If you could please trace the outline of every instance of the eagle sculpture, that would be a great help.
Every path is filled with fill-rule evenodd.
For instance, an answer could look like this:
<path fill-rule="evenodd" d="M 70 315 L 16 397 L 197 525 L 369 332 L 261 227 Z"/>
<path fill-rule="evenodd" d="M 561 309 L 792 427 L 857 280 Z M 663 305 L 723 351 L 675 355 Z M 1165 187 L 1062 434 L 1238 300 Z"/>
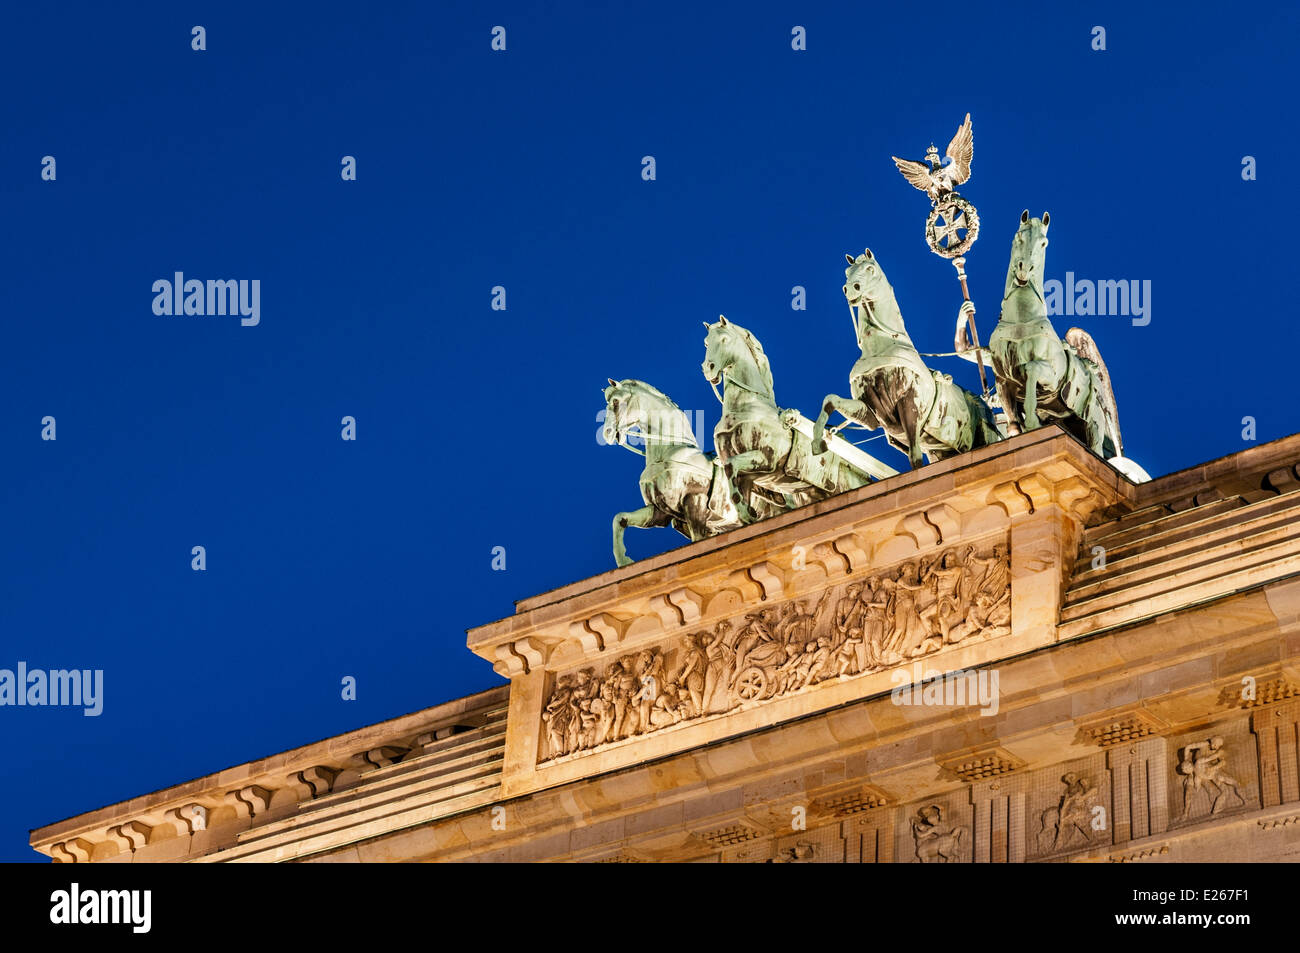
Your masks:
<path fill-rule="evenodd" d="M 969 178 L 973 156 L 973 130 L 970 115 L 968 112 L 964 121 L 947 147 L 946 156 L 951 161 L 944 163 L 939 157 L 937 148 L 931 143 L 923 162 L 892 157 L 899 170 L 910 184 L 929 195 L 932 201 L 937 204 L 944 196 L 952 192 Z"/>

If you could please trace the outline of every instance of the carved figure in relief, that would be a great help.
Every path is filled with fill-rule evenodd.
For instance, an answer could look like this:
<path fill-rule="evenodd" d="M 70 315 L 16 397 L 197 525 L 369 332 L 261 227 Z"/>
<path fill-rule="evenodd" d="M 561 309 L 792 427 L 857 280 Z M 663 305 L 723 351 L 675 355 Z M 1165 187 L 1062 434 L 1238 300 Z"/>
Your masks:
<path fill-rule="evenodd" d="M 966 828 L 944 822 L 942 808 L 938 805 L 930 805 L 920 809 L 911 823 L 917 859 L 923 863 L 946 863 L 959 862 L 962 858 L 963 842 L 967 834 Z"/>
<path fill-rule="evenodd" d="M 797 658 L 789 690 L 799 690 L 810 684 L 817 659 L 817 642 L 806 642 L 802 653 Z M 797 643 L 792 648 L 798 649 Z"/>
<path fill-rule="evenodd" d="M 830 595 L 830 590 L 825 590 L 813 610 L 809 612 L 800 601 L 788 603 L 774 632 L 778 640 L 787 643 L 796 642 L 805 644 L 814 639 L 814 632 L 816 621 L 821 615 Z"/>
<path fill-rule="evenodd" d="M 998 544 L 993 547 L 990 557 L 982 557 L 972 552 L 969 558 L 969 563 L 972 568 L 972 575 L 978 580 L 975 584 L 977 590 L 995 596 L 1000 600 L 1010 598 L 1010 567 L 1009 552 L 1006 544 Z"/>
<path fill-rule="evenodd" d="M 572 694 L 571 679 L 567 676 L 560 676 L 556 682 L 555 688 L 541 715 L 546 728 L 551 752 L 561 753 L 566 751 L 567 721 L 569 714 L 569 704 Z"/>
<path fill-rule="evenodd" d="M 599 691 L 599 720 L 596 730 L 596 735 L 592 747 L 613 739 L 613 731 L 615 715 L 615 697 L 614 684 L 607 678 L 601 685 Z M 593 701 L 593 707 L 597 704 Z"/>
<path fill-rule="evenodd" d="M 861 659 L 862 663 L 860 671 L 866 671 L 886 667 L 898 661 L 898 657 L 886 649 L 890 592 L 885 585 L 885 580 L 881 578 L 872 578 L 863 593 L 863 625 L 864 647 Z"/>
<path fill-rule="evenodd" d="M 1040 849 L 1053 851 L 1068 848 L 1072 839 L 1081 839 L 1086 843 L 1091 840 L 1090 815 L 1091 803 L 1097 791 L 1091 779 L 1072 772 L 1068 772 L 1060 779 L 1066 787 L 1058 805 L 1043 812 L 1041 816 L 1041 826 L 1038 836 Z M 1051 846 L 1045 846 L 1045 837 L 1051 828 Z"/>
<path fill-rule="evenodd" d="M 865 669 L 867 652 L 864 628 L 866 605 L 862 597 L 865 584 L 859 582 L 849 583 L 844 594 L 836 604 L 833 628 L 836 638 L 834 657 L 835 674 L 841 676 L 856 674 Z"/>
<path fill-rule="evenodd" d="M 735 645 L 736 659 L 735 663 L 737 672 L 744 670 L 749 663 L 749 654 L 755 649 L 760 649 L 760 654 L 765 660 L 770 658 L 775 654 L 772 648 L 780 646 L 771 626 L 775 614 L 772 610 L 763 610 L 745 617 L 746 623 L 739 633 Z"/>
<path fill-rule="evenodd" d="M 615 690 L 615 720 L 614 737 L 620 740 L 634 734 L 639 724 L 637 709 L 630 704 L 639 686 L 633 668 L 633 660 L 629 657 L 615 662 L 613 675 Z"/>
<path fill-rule="evenodd" d="M 937 636 L 942 644 L 949 643 L 951 630 L 965 618 L 967 607 L 960 592 L 961 582 L 967 574 L 967 568 L 960 563 L 956 551 L 949 551 L 943 555 L 938 565 L 931 570 L 935 599 L 927 611 L 926 618 L 931 634 Z"/>
<path fill-rule="evenodd" d="M 697 716 L 706 711 L 704 707 L 706 676 L 708 665 L 702 646 L 703 635 L 687 636 L 684 649 L 683 668 L 677 677 L 683 686 L 690 709 L 689 717 Z"/>
<path fill-rule="evenodd" d="M 918 608 L 918 602 L 926 587 L 921 581 L 919 567 L 914 560 L 902 566 L 899 578 L 894 582 L 892 595 L 894 632 L 888 646 L 890 651 L 902 657 L 910 657 L 918 652 L 926 638 L 926 632 Z"/>
<path fill-rule="evenodd" d="M 825 637 L 819 637 L 816 641 L 812 659 L 809 667 L 807 683 L 813 684 L 832 674 L 829 670 L 832 651 L 831 641 Z"/>
<path fill-rule="evenodd" d="M 1182 816 L 1185 820 L 1189 817 L 1198 794 L 1205 790 L 1208 796 L 1213 788 L 1208 814 L 1219 814 L 1226 806 L 1224 800 L 1230 793 L 1241 806 L 1246 803 L 1240 792 L 1238 782 L 1226 771 L 1226 754 L 1223 737 L 1216 737 L 1183 747 L 1178 772 L 1184 775 L 1183 786 L 1184 806 Z"/>
<path fill-rule="evenodd" d="M 569 714 L 567 720 L 566 743 L 566 750 L 575 750 L 581 746 L 583 729 L 583 703 L 587 701 L 590 695 L 592 670 L 584 669 L 575 674 L 575 682 L 569 702 Z"/>
<path fill-rule="evenodd" d="M 950 641 L 955 643 L 972 636 L 997 637 L 1011 632 L 1010 585 L 1010 569 L 1009 554 L 1005 544 L 994 545 L 991 556 L 983 558 L 971 551 L 964 561 L 971 579 L 971 593 L 965 596 L 968 601 L 965 624 L 954 628 Z"/>
<path fill-rule="evenodd" d="M 963 638 L 967 633 L 990 638 L 998 637 L 1011 633 L 1009 597 L 999 600 L 986 593 L 981 593 L 976 596 L 974 605 L 970 608 L 968 625 L 963 629 Z"/>
<path fill-rule="evenodd" d="M 638 655 L 635 667 L 635 673 L 639 687 L 636 697 L 638 704 L 638 732 L 648 731 L 651 725 L 651 710 L 660 692 L 660 687 L 663 683 L 663 655 L 658 649 L 645 649 Z"/>
<path fill-rule="evenodd" d="M 731 633 L 730 621 L 722 620 L 717 624 L 705 650 L 707 662 L 704 691 L 704 712 L 709 713 L 719 713 L 727 710 L 731 703 L 731 684 L 736 658 L 734 646 L 727 641 Z"/>
<path fill-rule="evenodd" d="M 841 644 L 834 657 L 835 673 L 838 677 L 847 677 L 858 674 L 863 670 L 859 656 L 859 651 L 865 643 L 864 638 L 860 637 L 848 639 Z"/>
<path fill-rule="evenodd" d="M 856 580 L 848 585 L 843 596 L 837 601 L 835 609 L 834 629 L 843 638 L 852 638 L 856 632 L 860 632 L 864 613 L 864 606 L 861 598 L 865 583 Z"/>
<path fill-rule="evenodd" d="M 579 736 L 577 746 L 583 748 L 594 746 L 595 742 L 596 727 L 599 717 L 598 713 L 592 710 L 592 699 L 585 699 L 579 703 L 578 719 L 580 724 Z"/>
<path fill-rule="evenodd" d="M 671 680 L 664 685 L 662 690 L 655 699 L 651 708 L 648 721 L 651 727 L 662 727 L 676 723 L 682 720 L 683 716 L 680 705 L 678 684 Z"/>

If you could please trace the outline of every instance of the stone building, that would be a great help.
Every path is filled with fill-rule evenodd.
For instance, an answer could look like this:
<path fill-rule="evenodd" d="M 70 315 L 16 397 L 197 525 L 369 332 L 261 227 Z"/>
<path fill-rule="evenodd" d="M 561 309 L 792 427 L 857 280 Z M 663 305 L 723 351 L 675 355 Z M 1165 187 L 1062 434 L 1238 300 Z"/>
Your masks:
<path fill-rule="evenodd" d="M 513 616 L 469 631 L 468 646 L 510 681 L 499 687 L 34 830 L 33 847 L 60 862 L 201 861 L 469 861 L 932 862 L 1300 860 L 1300 434 L 1135 486 L 1055 427 L 1047 427 L 525 600 Z"/>

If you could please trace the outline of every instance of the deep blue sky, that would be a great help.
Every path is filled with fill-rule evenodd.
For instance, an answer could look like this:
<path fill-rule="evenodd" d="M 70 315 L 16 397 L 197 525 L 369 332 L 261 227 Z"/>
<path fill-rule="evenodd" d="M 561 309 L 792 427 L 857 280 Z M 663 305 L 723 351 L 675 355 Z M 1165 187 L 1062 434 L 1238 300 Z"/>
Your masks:
<path fill-rule="evenodd" d="M 606 376 L 646 378 L 714 424 L 717 405 L 700 373 L 702 321 L 723 313 L 757 332 L 772 360 L 780 402 L 812 415 L 825 392 L 844 393 L 856 352 L 841 291 L 845 253 L 870 245 L 890 277 L 921 350 L 949 351 L 959 292 L 950 266 L 928 252 L 921 237 L 927 202 L 894 171 L 890 153 L 919 158 L 932 138 L 943 148 L 967 109 L 975 122 L 974 178 L 961 191 L 980 208 L 984 230 L 967 264 L 983 337 L 992 330 L 1020 209 L 1053 213 L 1047 275 L 1151 280 L 1152 324 L 1138 328 L 1121 316 L 1082 319 L 1111 367 L 1128 454 L 1157 475 L 1243 448 L 1241 417 L 1256 416 L 1260 442 L 1294 432 L 1295 244 L 1288 230 L 1297 148 L 1294 78 L 1295 15 L 1289 5 L 1131 4 L 943 7 L 943 40 L 934 41 L 924 5 L 747 3 L 734 5 L 320 4 L 284 12 L 274 4 L 10 5 L 0 35 L 4 330 L 0 354 L 0 667 L 104 668 L 105 711 L 96 719 L 74 710 L 0 708 L 0 859 L 29 859 L 28 828 L 497 684 L 500 679 L 465 648 L 465 629 L 511 613 L 512 601 L 610 568 L 610 516 L 639 505 L 636 458 L 594 440 Z M 261 322 L 153 315 L 151 284 L 180 270 L 190 277 L 261 279 Z M 643 557 L 683 542 L 670 530 L 628 533 L 631 555 Z M 489 50 L 491 27 L 507 27 L 508 52 Z M 340 440 L 342 415 L 357 417 L 358 442 Z M 340 180 L 341 156 L 357 157 L 358 181 Z M 190 570 L 191 546 L 207 547 L 208 571 Z M 975 387 L 973 366 L 934 362 Z M 1242 156 L 1257 157 L 1259 181 L 1241 181 Z M 808 311 L 790 311 L 794 284 L 808 288 Z M 207 52 L 190 50 L 192 25 L 207 27 Z M 808 28 L 808 51 L 790 50 L 793 25 Z M 507 287 L 507 312 L 489 309 L 492 286 Z M 340 700 L 342 676 L 359 679 L 358 700 Z M 640 158 L 656 156 L 658 180 L 642 182 Z M 39 439 L 44 415 L 57 417 L 57 442 Z M 1090 50 L 1090 29 L 1107 27 L 1107 51 Z M 45 154 L 57 157 L 57 181 L 39 179 Z M 507 571 L 490 570 L 494 545 L 507 547 Z"/>

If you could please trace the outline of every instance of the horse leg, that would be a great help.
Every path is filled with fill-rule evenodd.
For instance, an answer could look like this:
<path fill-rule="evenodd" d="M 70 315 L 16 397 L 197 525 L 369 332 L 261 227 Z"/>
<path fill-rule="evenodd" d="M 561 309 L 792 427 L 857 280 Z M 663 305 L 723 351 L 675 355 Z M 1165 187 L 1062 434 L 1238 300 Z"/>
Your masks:
<path fill-rule="evenodd" d="M 709 507 L 711 494 L 708 488 L 698 492 L 688 493 L 682 499 L 682 521 L 691 532 L 690 537 L 693 542 L 705 538 L 709 533 L 710 512 Z"/>
<path fill-rule="evenodd" d="M 830 394 L 825 397 L 821 411 L 814 425 L 810 450 L 815 456 L 827 452 L 827 445 L 824 438 L 825 428 L 831 414 L 837 412 L 846 418 L 851 419 L 875 429 L 879 428 L 879 422 L 862 401 Z"/>
<path fill-rule="evenodd" d="M 1025 376 L 1023 398 L 1023 413 L 1024 427 L 1026 431 L 1036 429 L 1041 425 L 1037 407 L 1038 403 L 1038 386 L 1040 381 L 1048 379 L 1051 372 L 1050 364 L 1045 361 L 1030 360 L 1026 362 L 1023 366 Z"/>
<path fill-rule="evenodd" d="M 759 517 L 745 498 L 738 485 L 733 481 L 732 501 L 742 525 L 749 525 L 758 521 Z"/>
<path fill-rule="evenodd" d="M 733 499 L 742 520 L 746 525 L 756 522 L 758 518 L 741 491 L 741 486 L 749 483 L 748 476 L 769 471 L 771 468 L 768 462 L 767 453 L 763 450 L 757 449 L 748 451 L 728 457 L 725 465 L 728 476 L 733 486 Z"/>
<path fill-rule="evenodd" d="M 898 420 L 907 444 L 907 453 L 911 468 L 916 469 L 925 464 L 924 454 L 921 444 L 921 423 L 919 419 L 919 396 L 913 387 L 896 406 Z"/>
<path fill-rule="evenodd" d="M 658 510 L 651 504 L 637 510 L 618 513 L 613 519 L 613 549 L 617 566 L 622 567 L 630 564 L 632 560 L 627 556 L 624 543 L 624 532 L 627 527 L 648 528 L 668 525 L 671 516 Z"/>

